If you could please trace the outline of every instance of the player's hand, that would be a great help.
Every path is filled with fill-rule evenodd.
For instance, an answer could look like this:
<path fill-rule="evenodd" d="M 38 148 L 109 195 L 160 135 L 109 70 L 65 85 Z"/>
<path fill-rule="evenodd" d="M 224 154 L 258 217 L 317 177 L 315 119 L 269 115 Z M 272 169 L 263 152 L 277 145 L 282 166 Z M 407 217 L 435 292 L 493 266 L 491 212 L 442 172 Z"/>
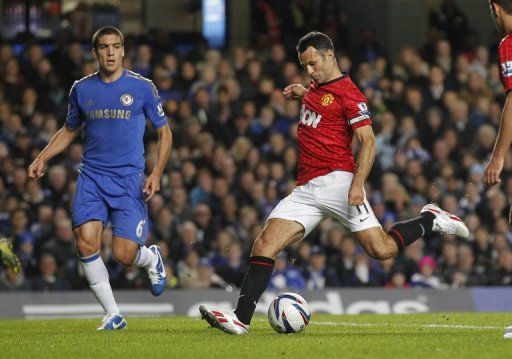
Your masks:
<path fill-rule="evenodd" d="M 293 84 L 286 86 L 283 90 L 283 95 L 288 99 L 298 99 L 304 97 L 307 91 L 307 90 L 303 85 L 299 84 Z"/>
<path fill-rule="evenodd" d="M 45 161 L 38 157 L 32 163 L 29 167 L 28 170 L 28 174 L 29 178 L 39 179 L 40 178 L 44 175 L 43 171 L 45 166 Z"/>
<path fill-rule="evenodd" d="M 150 200 L 159 190 L 160 192 L 160 175 L 157 173 L 153 171 L 146 180 L 146 184 L 144 185 L 144 189 L 143 191 L 146 195 L 146 202 Z"/>
<path fill-rule="evenodd" d="M 161 176 L 155 172 L 152 172 L 148 177 L 146 180 L 143 192 L 146 194 L 146 201 L 149 201 L 154 195 L 154 194 L 160 190 L 160 178 Z"/>
<path fill-rule="evenodd" d="M 350 205 L 354 206 L 363 205 L 364 201 L 364 190 L 362 186 L 353 183 L 349 189 L 348 200 L 349 205 Z"/>
<path fill-rule="evenodd" d="M 504 164 L 504 160 L 502 157 L 500 158 L 493 156 L 490 161 L 485 170 L 484 175 L 484 183 L 491 186 L 497 184 L 501 182 L 501 180 L 499 177 L 502 171 Z"/>

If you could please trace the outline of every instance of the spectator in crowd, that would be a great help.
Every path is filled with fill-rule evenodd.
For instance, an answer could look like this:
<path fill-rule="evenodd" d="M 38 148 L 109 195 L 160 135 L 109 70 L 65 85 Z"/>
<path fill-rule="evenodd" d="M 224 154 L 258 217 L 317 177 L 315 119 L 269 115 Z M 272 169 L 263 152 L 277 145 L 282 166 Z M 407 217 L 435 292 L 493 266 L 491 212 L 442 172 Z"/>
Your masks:
<path fill-rule="evenodd" d="M 225 281 L 219 275 L 214 272 L 214 268 L 208 258 L 204 257 L 200 260 L 198 272 L 198 277 L 196 281 L 192 284 L 191 288 L 214 288 L 225 287 L 226 285 Z"/>
<path fill-rule="evenodd" d="M 354 275 L 349 282 L 349 286 L 361 286 L 365 287 L 376 286 L 378 285 L 378 277 L 375 272 L 370 266 L 369 258 L 366 253 L 360 253 L 356 256 L 356 260 L 354 268 Z"/>
<path fill-rule="evenodd" d="M 147 276 L 144 272 L 141 272 L 139 268 L 135 266 L 126 267 L 120 266 L 116 266 L 119 268 L 119 272 L 112 280 L 113 286 L 120 289 L 139 289 L 139 290 L 147 288 L 148 283 Z"/>
<path fill-rule="evenodd" d="M 179 236 L 174 240 L 172 242 L 169 247 L 169 256 L 174 263 L 178 263 L 178 262 L 186 257 L 190 251 L 194 251 L 198 255 L 203 253 L 204 251 L 202 244 L 198 240 L 197 226 L 191 221 L 188 221 L 183 223 L 180 227 L 179 232 Z"/>
<path fill-rule="evenodd" d="M 222 264 L 217 266 L 215 271 L 227 284 L 234 285 L 240 287 L 247 269 L 246 264 L 243 258 L 243 254 L 241 244 L 237 241 L 234 240 L 230 243 L 227 255 L 227 261 Z"/>
<path fill-rule="evenodd" d="M 492 285 L 501 285 L 510 286 L 512 283 L 512 251 L 506 250 L 501 253 L 498 258 L 498 262 L 496 263 L 496 267 L 491 277 L 490 281 Z"/>
<path fill-rule="evenodd" d="M 70 289 L 68 283 L 64 280 L 58 277 L 58 269 L 57 262 L 54 256 L 48 253 L 41 254 L 39 261 L 39 267 L 40 275 L 34 278 L 32 282 L 32 290 L 37 291 L 54 291 L 65 290 Z"/>
<path fill-rule="evenodd" d="M 22 271 L 15 273 L 12 268 L 5 268 L 0 274 L 0 291 L 25 291 L 30 289 L 30 286 L 25 277 Z"/>
<path fill-rule="evenodd" d="M 194 223 L 196 224 L 198 231 L 198 235 L 200 238 L 200 242 L 203 243 L 204 247 L 208 250 L 212 248 L 212 245 L 216 237 L 219 230 L 216 219 L 213 216 L 209 205 L 204 203 L 200 203 L 195 207 L 194 212 Z"/>
<path fill-rule="evenodd" d="M 416 287 L 429 288 L 438 289 L 442 287 L 440 279 L 434 274 L 437 266 L 435 259 L 430 256 L 425 256 L 421 258 L 418 264 L 419 272 L 412 275 L 411 282 L 411 286 Z"/>
<path fill-rule="evenodd" d="M 468 286 L 472 286 L 486 284 L 487 279 L 476 272 L 476 268 L 474 266 L 475 257 L 472 248 L 466 244 L 459 245 L 458 252 L 457 267 L 450 284 L 453 288 Z"/>
<path fill-rule="evenodd" d="M 306 281 L 306 287 L 308 290 L 321 289 L 328 287 L 334 287 L 339 286 L 337 275 L 334 269 L 326 266 L 326 256 L 322 248 L 315 246 L 311 249 L 311 258 L 310 256 L 309 264 L 303 274 L 304 278 Z"/>
<path fill-rule="evenodd" d="M 281 252 L 277 257 L 271 279 L 268 288 L 270 290 L 284 290 L 288 289 L 293 290 L 302 290 L 306 288 L 306 282 L 302 274 L 289 263 L 288 258 L 286 252 Z"/>
<path fill-rule="evenodd" d="M 332 266 L 335 265 L 337 270 L 340 283 L 341 286 L 350 286 L 351 279 L 354 275 L 354 269 L 356 260 L 356 256 L 357 248 L 354 239 L 349 235 L 343 236 L 340 246 L 340 251 L 339 255 L 332 256 L 330 265 Z"/>
<path fill-rule="evenodd" d="M 410 284 L 407 281 L 405 274 L 399 271 L 392 273 L 389 280 L 385 285 L 384 287 L 390 289 L 403 289 L 410 288 Z"/>
<path fill-rule="evenodd" d="M 184 257 L 184 259 L 179 262 L 177 267 L 178 271 L 178 277 L 182 288 L 193 288 L 195 282 L 199 276 L 199 267 L 200 257 L 197 251 L 193 250 L 189 250 Z"/>
<path fill-rule="evenodd" d="M 441 256 L 437 267 L 440 278 L 442 282 L 447 284 L 452 283 L 453 277 L 457 269 L 457 245 L 452 241 L 445 241 L 442 246 Z"/>

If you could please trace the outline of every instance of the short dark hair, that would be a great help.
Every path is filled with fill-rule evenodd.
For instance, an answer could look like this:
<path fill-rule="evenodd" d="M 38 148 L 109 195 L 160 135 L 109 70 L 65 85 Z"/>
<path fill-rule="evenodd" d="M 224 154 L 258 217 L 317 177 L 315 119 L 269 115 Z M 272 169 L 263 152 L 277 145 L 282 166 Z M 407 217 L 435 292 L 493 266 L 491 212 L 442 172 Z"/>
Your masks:
<path fill-rule="evenodd" d="M 121 43 L 124 47 L 124 37 L 121 31 L 117 28 L 113 26 L 104 26 L 96 31 L 93 36 L 92 39 L 92 49 L 96 49 L 100 37 L 106 35 L 115 35 L 119 36 L 121 40 Z"/>
<path fill-rule="evenodd" d="M 334 51 L 334 46 L 331 39 L 325 34 L 321 32 L 316 31 L 312 31 L 303 36 L 299 41 L 296 47 L 296 49 L 299 54 L 303 53 L 307 48 L 311 46 L 317 50 L 324 52 L 325 51 L 330 50 Z"/>
<path fill-rule="evenodd" d="M 491 4 L 495 3 L 499 5 L 504 9 L 507 14 L 512 14 L 512 0 L 489 0 L 490 5 L 493 5 Z"/>

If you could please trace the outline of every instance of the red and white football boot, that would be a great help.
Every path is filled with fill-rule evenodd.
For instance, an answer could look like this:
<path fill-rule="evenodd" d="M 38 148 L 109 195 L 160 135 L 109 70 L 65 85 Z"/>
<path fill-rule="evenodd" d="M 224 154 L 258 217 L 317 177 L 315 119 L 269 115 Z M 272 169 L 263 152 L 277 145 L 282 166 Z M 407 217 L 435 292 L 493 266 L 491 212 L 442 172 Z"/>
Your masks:
<path fill-rule="evenodd" d="M 419 213 L 429 212 L 434 214 L 435 218 L 433 222 L 433 226 L 432 231 L 437 232 L 443 234 L 455 235 L 462 238 L 469 238 L 469 231 L 467 227 L 463 221 L 458 217 L 452 214 L 441 209 L 435 204 L 426 204 Z"/>
<path fill-rule="evenodd" d="M 227 333 L 237 335 L 241 335 L 248 334 L 250 326 L 244 324 L 239 320 L 234 312 L 222 309 L 218 309 L 207 305 L 200 305 L 199 309 L 202 317 L 204 319 L 209 323 L 211 327 L 219 329 Z"/>

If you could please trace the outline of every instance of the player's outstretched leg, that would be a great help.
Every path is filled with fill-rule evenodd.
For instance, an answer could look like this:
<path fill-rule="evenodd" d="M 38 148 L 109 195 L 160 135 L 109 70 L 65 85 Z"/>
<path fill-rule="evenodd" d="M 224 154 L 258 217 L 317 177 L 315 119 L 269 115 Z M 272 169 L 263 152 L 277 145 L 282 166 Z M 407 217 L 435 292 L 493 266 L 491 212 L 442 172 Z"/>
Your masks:
<path fill-rule="evenodd" d="M 153 296 L 159 296 L 164 292 L 166 285 L 166 275 L 165 268 L 160 249 L 156 244 L 149 247 L 140 246 L 134 263 L 137 267 L 142 267 L 146 269 L 151 283 L 151 287 L 150 289 Z"/>
<path fill-rule="evenodd" d="M 199 308 L 202 318 L 206 320 L 211 326 L 230 334 L 248 334 L 251 320 L 260 297 L 266 289 L 270 281 L 274 265 L 274 258 L 280 251 L 289 245 L 301 239 L 304 233 L 304 227 L 300 224 L 296 222 L 288 220 L 274 218 L 269 220 L 263 231 L 255 241 L 248 271 L 245 276 L 242 285 L 236 309 L 232 311 L 216 308 L 206 305 L 201 305 Z"/>
<path fill-rule="evenodd" d="M 452 234 L 464 238 L 469 237 L 469 231 L 463 221 L 459 218 L 441 209 L 437 206 L 433 204 L 429 204 L 423 207 L 419 216 L 406 221 L 395 223 L 386 234 L 380 227 L 373 227 L 358 231 L 352 232 L 360 244 L 371 257 L 381 260 L 389 259 L 397 256 L 403 248 L 410 245 L 422 237 L 429 237 L 433 231 L 445 234 Z"/>
<path fill-rule="evenodd" d="M 463 221 L 456 216 L 443 210 L 434 204 L 426 204 L 420 212 L 420 216 L 404 222 L 397 223 L 388 231 L 388 235 L 393 238 L 396 243 L 399 250 L 406 246 L 410 245 L 420 237 L 428 237 L 433 232 L 445 234 L 455 235 L 466 239 L 469 235 L 469 230 Z"/>

